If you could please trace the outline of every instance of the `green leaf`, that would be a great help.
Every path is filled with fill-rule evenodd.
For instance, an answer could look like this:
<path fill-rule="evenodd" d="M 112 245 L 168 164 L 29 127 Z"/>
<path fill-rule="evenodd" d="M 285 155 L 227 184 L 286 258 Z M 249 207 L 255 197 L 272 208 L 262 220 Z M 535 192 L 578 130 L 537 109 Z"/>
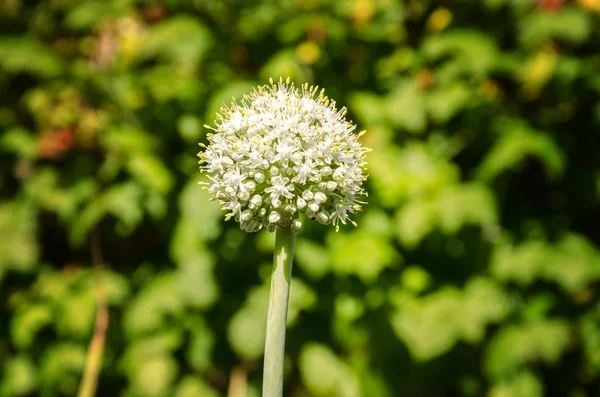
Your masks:
<path fill-rule="evenodd" d="M 417 293 L 422 292 L 428 288 L 431 282 L 431 278 L 429 274 L 421 267 L 412 265 L 405 268 L 402 274 L 401 279 L 402 287 L 412 292 Z"/>
<path fill-rule="evenodd" d="M 430 233 L 434 230 L 436 223 L 436 208 L 430 200 L 422 199 L 412 200 L 396 213 L 397 231 L 400 242 L 407 248 L 414 248 Z"/>
<path fill-rule="evenodd" d="M 210 252 L 206 251 L 194 256 L 189 256 L 179 262 L 177 275 L 178 279 L 179 292 L 185 303 L 195 308 L 206 309 L 212 306 L 217 300 L 219 296 L 219 288 L 213 272 L 215 262 Z"/>
<path fill-rule="evenodd" d="M 438 155 L 426 144 L 415 141 L 410 141 L 401 148 L 392 144 L 387 146 L 368 158 L 370 173 L 370 180 L 373 194 L 381 200 L 384 207 L 395 208 L 407 198 L 429 192 L 434 192 L 457 181 L 459 177 L 459 168 Z"/>
<path fill-rule="evenodd" d="M 547 173 L 550 178 L 558 178 L 562 173 L 565 166 L 565 157 L 563 153 L 554 141 L 552 137 L 546 133 L 535 131 L 525 124 L 518 121 L 505 121 L 499 126 L 500 136 L 494 147 L 490 150 L 477 170 L 477 174 L 480 179 L 488 181 L 494 178 L 506 170 L 513 169 L 527 157 L 531 156 L 536 158 L 541 161 L 545 168 Z"/>
<path fill-rule="evenodd" d="M 27 36 L 20 36 L 10 37 L 11 36 L 0 37 L 0 68 L 11 74 L 29 73 L 42 78 L 53 77 L 62 72 L 62 64 L 61 60 L 53 50 L 35 39 Z"/>
<path fill-rule="evenodd" d="M 112 125 L 107 130 L 100 138 L 102 144 L 109 152 L 113 152 L 129 156 L 135 153 L 144 152 L 149 152 L 157 148 L 158 144 L 156 137 L 145 131 L 126 124 L 121 125 Z"/>
<path fill-rule="evenodd" d="M 107 20 L 114 19 L 126 15 L 128 9 L 127 2 L 96 0 L 89 0 L 75 5 L 67 14 L 65 21 L 66 26 L 77 30 L 90 29 L 102 24 Z"/>
<path fill-rule="evenodd" d="M 189 114 L 185 114 L 178 118 L 177 128 L 180 134 L 183 139 L 188 143 L 194 142 L 198 142 L 202 134 L 203 130 L 202 124 L 199 118 L 193 115 Z"/>
<path fill-rule="evenodd" d="M 447 83 L 462 77 L 468 77 L 478 79 L 483 78 L 493 71 L 499 56 L 496 44 L 491 37 L 477 30 L 461 29 L 444 31 L 437 35 L 431 35 L 426 38 L 421 48 L 423 55 L 431 62 L 446 60 L 437 70 L 436 79 L 443 83 Z"/>
<path fill-rule="evenodd" d="M 36 223 L 35 214 L 30 206 L 16 202 L 11 204 L 0 203 L 0 241 L 3 241 L 0 245 L 0 279 L 2 279 L 3 273 L 9 270 L 21 272 L 27 272 L 32 270 L 36 266 L 38 255 L 38 247 L 35 234 L 36 232 Z"/>
<path fill-rule="evenodd" d="M 187 224 L 181 228 L 187 230 L 193 227 L 194 231 L 192 232 L 195 237 L 203 241 L 211 241 L 220 236 L 224 217 L 224 213 L 216 201 L 210 201 L 211 195 L 199 185 L 197 179 L 193 179 L 182 189 L 178 202 L 182 217 L 180 222 Z"/>
<path fill-rule="evenodd" d="M 433 121 L 439 124 L 447 123 L 450 120 L 460 111 L 468 105 L 473 95 L 472 91 L 469 90 L 466 85 L 457 82 L 435 88 L 425 97 L 427 112 L 431 117 Z"/>
<path fill-rule="evenodd" d="M 140 291 L 126 309 L 124 319 L 124 329 L 127 336 L 131 338 L 161 329 L 168 324 L 167 319 L 171 316 L 180 315 L 183 311 L 184 305 L 179 293 L 179 286 L 176 274 L 171 272 L 162 274 L 153 278 L 151 282 Z"/>
<path fill-rule="evenodd" d="M 427 125 L 426 118 L 426 106 L 425 99 L 420 89 L 415 82 L 406 80 L 401 82 L 391 91 L 383 102 L 384 108 L 387 112 L 387 118 L 393 126 L 407 131 L 411 133 L 420 133 L 424 131 Z"/>
<path fill-rule="evenodd" d="M 14 153 L 22 159 L 33 160 L 37 155 L 37 141 L 33 135 L 26 130 L 20 127 L 14 127 L 3 132 L 0 138 L 0 148 L 3 150 Z"/>
<path fill-rule="evenodd" d="M 175 64 L 160 64 L 146 70 L 140 78 L 142 85 L 148 89 L 156 101 L 160 103 L 166 103 L 172 100 L 178 100 L 184 103 L 187 102 L 197 100 L 198 94 L 202 89 L 202 82 L 196 78 L 192 71 L 185 67 Z"/>
<path fill-rule="evenodd" d="M 390 318 L 393 329 L 397 336 L 403 340 L 411 353 L 416 359 L 424 361 L 437 357 L 447 352 L 457 343 L 462 340 L 472 343 L 479 343 L 485 335 L 486 328 L 488 324 L 500 322 L 512 311 L 510 302 L 502 290 L 491 280 L 484 278 L 472 278 L 462 292 L 453 287 L 447 287 L 421 298 L 404 295 L 401 301 L 393 301 L 397 308 Z"/>
<path fill-rule="evenodd" d="M 70 342 L 65 342 L 50 346 L 45 351 L 41 361 L 39 378 L 40 384 L 42 390 L 53 390 L 65 395 L 75 395 L 78 389 L 79 379 L 84 367 L 85 357 L 86 352 L 84 347 Z"/>
<path fill-rule="evenodd" d="M 197 371 L 203 372 L 209 370 L 212 366 L 212 354 L 216 339 L 209 325 L 205 321 L 193 323 L 193 328 L 189 345 L 186 351 L 186 358 L 191 367 Z"/>
<path fill-rule="evenodd" d="M 7 396 L 22 396 L 32 394 L 36 387 L 37 382 L 36 375 L 36 369 L 34 364 L 28 356 L 15 356 L 7 360 L 3 369 L 4 373 L 0 387 L 0 395 Z"/>
<path fill-rule="evenodd" d="M 161 331 L 150 336 L 138 338 L 131 342 L 128 346 L 121 359 L 120 366 L 129 374 L 136 372 L 143 362 L 149 358 L 167 355 L 178 349 L 183 344 L 183 335 L 181 329 L 170 329 Z"/>
<path fill-rule="evenodd" d="M 72 182 L 68 188 L 61 186 L 60 173 L 54 169 L 49 167 L 42 167 L 26 183 L 24 190 L 27 196 L 35 201 L 37 205 L 49 211 L 54 212 L 64 221 L 68 221 L 76 215 L 82 205 L 90 200 L 97 192 L 98 186 L 93 178 L 85 178 L 76 182 Z"/>
<path fill-rule="evenodd" d="M 123 235 L 131 233 L 143 218 L 143 212 L 140 203 L 142 199 L 143 191 L 140 185 L 134 182 L 123 182 L 125 183 L 113 185 L 96 198 L 90 201 L 82 211 L 75 216 L 71 224 L 70 235 L 70 239 L 73 244 L 78 245 L 82 244 L 86 239 L 89 232 L 107 215 L 112 215 L 118 220 L 117 227 L 117 231 Z"/>
<path fill-rule="evenodd" d="M 136 50 L 136 60 L 141 61 L 156 57 L 178 63 L 195 63 L 199 62 L 213 45 L 214 40 L 210 31 L 200 23 L 198 19 L 191 16 L 183 15 L 179 15 L 167 19 L 153 26 L 148 33 L 142 42 Z"/>
<path fill-rule="evenodd" d="M 290 292 L 287 319 L 287 326 L 292 327 L 296 324 L 301 312 L 312 309 L 317 304 L 317 296 L 310 286 L 297 278 L 292 278 L 292 280 L 290 288 L 293 288 L 293 292 Z"/>
<path fill-rule="evenodd" d="M 416 58 L 415 50 L 407 47 L 401 47 L 396 50 L 389 56 L 381 56 L 376 65 L 377 76 L 382 79 L 392 78 L 402 72 L 409 70 L 415 64 Z"/>
<path fill-rule="evenodd" d="M 56 320 L 56 327 L 59 333 L 65 336 L 75 337 L 77 339 L 82 339 L 92 334 L 95 319 L 96 309 L 96 296 L 95 291 L 89 289 L 81 291 L 74 290 L 58 303 L 58 311 Z"/>
<path fill-rule="evenodd" d="M 171 389 L 179 371 L 179 366 L 172 353 L 182 344 L 183 339 L 180 329 L 162 332 L 150 337 L 139 339 L 128 345 L 120 364 L 129 380 L 129 393 L 138 396 L 171 396 Z"/>
<path fill-rule="evenodd" d="M 486 371 L 491 378 L 500 378 L 522 368 L 528 363 L 540 360 L 548 364 L 556 364 L 567 347 L 570 339 L 569 325 L 563 320 L 551 319 L 545 319 L 539 321 L 518 325 L 506 326 L 497 333 L 489 344 L 486 353 Z"/>
<path fill-rule="evenodd" d="M 385 99 L 380 97 L 379 96 L 369 92 L 358 92 L 351 95 L 349 100 L 350 108 L 356 115 L 359 121 L 364 124 L 372 125 L 376 125 L 385 123 L 387 115 L 384 107 Z"/>
<path fill-rule="evenodd" d="M 377 237 L 359 230 L 349 233 L 330 233 L 327 238 L 327 245 L 329 249 L 331 262 L 331 268 L 334 274 L 344 276 L 353 274 L 357 276 L 365 283 L 373 283 L 385 268 L 392 267 L 401 263 L 402 258 L 389 243 L 388 240 Z"/>
<path fill-rule="evenodd" d="M 164 356 L 150 357 L 141 364 L 131 379 L 130 387 L 134 394 L 152 397 L 157 396 L 165 396 L 169 395 L 169 391 L 177 376 L 178 368 L 177 362 L 172 356 Z"/>
<path fill-rule="evenodd" d="M 127 169 L 138 182 L 143 185 L 152 190 L 154 190 L 163 195 L 167 194 L 170 191 L 173 184 L 172 175 L 159 158 L 158 157 L 147 154 L 138 153 L 133 155 L 129 160 L 127 164 Z"/>
<path fill-rule="evenodd" d="M 478 183 L 460 185 L 442 190 L 435 201 L 436 211 L 439 217 L 439 225 L 442 231 L 447 234 L 452 234 L 457 232 L 462 226 L 467 224 L 484 226 L 496 223 L 498 216 L 494 196 L 488 188 Z"/>
<path fill-rule="evenodd" d="M 317 280 L 323 278 L 330 270 L 330 264 L 328 252 L 324 247 L 309 240 L 302 238 L 298 238 L 295 249 L 295 255 L 294 260 L 303 271 L 310 277 Z"/>
<path fill-rule="evenodd" d="M 600 371 L 600 305 L 596 305 L 595 310 L 592 310 L 584 315 L 579 322 L 579 327 L 584 351 L 588 362 L 596 371 Z"/>
<path fill-rule="evenodd" d="M 587 285 L 600 279 L 600 252 L 584 237 L 574 234 L 565 235 L 556 245 L 551 245 L 539 240 L 529 240 L 515 246 L 505 243 L 498 245 L 494 253 L 491 264 L 492 273 L 499 279 L 505 281 L 514 281 L 523 285 L 528 285 L 539 279 L 546 280 L 558 284 L 567 292 L 574 292 L 583 288 Z"/>
<path fill-rule="evenodd" d="M 175 397 L 219 397 L 220 395 L 217 391 L 212 388 L 202 380 L 195 376 L 185 376 L 179 383 L 175 392 Z"/>
<path fill-rule="evenodd" d="M 446 234 L 454 234 L 466 225 L 479 225 L 483 227 L 496 224 L 498 216 L 494 198 L 488 188 L 479 184 L 465 184 L 440 189 L 436 194 L 426 197 L 418 196 L 408 201 L 406 205 L 396 212 L 397 235 L 401 243 L 408 248 L 414 248 L 430 233 L 437 227 Z"/>
<path fill-rule="evenodd" d="M 519 23 L 520 39 L 526 47 L 532 47 L 537 46 L 549 40 L 556 39 L 574 44 L 580 44 L 588 38 L 592 31 L 593 24 L 591 15 L 580 8 L 570 7 L 564 7 L 558 12 L 554 12 L 535 11 L 524 17 Z"/>
<path fill-rule="evenodd" d="M 544 396 L 544 389 L 540 380 L 533 374 L 529 371 L 522 371 L 518 373 L 492 385 L 492 386 L 487 396 L 494 397 L 508 396 L 515 397 L 540 397 Z"/>
<path fill-rule="evenodd" d="M 269 289 L 264 287 L 256 287 L 250 290 L 244 303 L 240 309 L 231 317 L 227 327 L 227 339 L 231 347 L 238 356 L 247 359 L 255 359 L 262 356 L 263 352 L 266 333 L 265 329 L 268 305 Z"/>
<path fill-rule="evenodd" d="M 344 361 L 339 358 L 326 346 L 315 343 L 308 343 L 302 349 L 299 360 L 299 368 L 303 383 L 307 387 L 308 391 L 316 396 L 326 396 L 358 397 L 360 392 L 358 381 L 350 368 Z"/>
<path fill-rule="evenodd" d="M 227 338 L 232 349 L 241 357 L 247 359 L 255 359 L 262 356 L 263 352 L 266 330 L 266 323 L 269 294 L 269 283 L 250 289 L 243 305 L 232 317 L 227 327 Z M 301 311 L 311 309 L 316 303 L 316 295 L 308 286 L 296 278 L 292 278 L 290 292 L 287 321 L 287 326 L 292 327 L 296 322 Z"/>
<path fill-rule="evenodd" d="M 563 287 L 563 289 L 570 292 L 582 289 L 600 279 L 600 253 L 595 245 L 594 245 L 585 237 L 575 234 L 568 234 L 562 238 L 555 248 L 554 254 L 547 259 L 544 275 L 545 278 L 554 281 Z"/>

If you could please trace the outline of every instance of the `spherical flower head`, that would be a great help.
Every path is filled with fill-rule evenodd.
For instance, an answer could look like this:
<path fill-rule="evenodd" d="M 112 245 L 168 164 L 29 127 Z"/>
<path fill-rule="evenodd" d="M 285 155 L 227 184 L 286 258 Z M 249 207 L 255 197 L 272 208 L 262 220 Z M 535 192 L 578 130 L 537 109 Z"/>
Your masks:
<path fill-rule="evenodd" d="M 369 149 L 362 147 L 358 139 L 364 132 L 354 133 L 356 126 L 345 119 L 346 109 L 337 110 L 335 102 L 324 95 L 324 90 L 305 84 L 299 89 L 281 78 L 278 83 L 257 88 L 239 103 L 234 100 L 229 107 L 223 107 L 216 117 L 215 127 L 205 126 L 215 132 L 207 134 L 209 143 L 199 155 L 201 171 L 208 174 L 207 189 L 227 212 L 226 219 L 234 218 L 244 231 L 257 231 L 265 227 L 271 232 L 279 228 L 291 227 L 295 233 L 301 227 L 300 214 L 305 214 L 310 218 L 324 224 L 344 224 L 348 221 L 356 226 L 349 218 L 349 214 L 357 212 L 365 202 L 358 199 L 367 195 L 362 186 L 367 177 L 365 156 Z"/>

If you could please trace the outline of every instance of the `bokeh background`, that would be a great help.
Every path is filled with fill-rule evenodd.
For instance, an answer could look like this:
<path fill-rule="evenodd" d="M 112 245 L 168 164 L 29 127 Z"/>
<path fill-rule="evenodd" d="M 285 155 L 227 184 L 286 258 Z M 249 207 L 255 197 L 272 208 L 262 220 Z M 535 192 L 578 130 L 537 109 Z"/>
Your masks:
<path fill-rule="evenodd" d="M 328 95 L 349 108 L 349 115 L 366 133 L 363 143 L 375 150 L 369 155 L 369 202 L 355 227 L 340 230 L 308 222 L 298 237 L 290 306 L 286 366 L 287 397 L 374 396 L 599 397 L 600 391 L 600 0 L 484 0 L 480 1 L 306 0 L 280 1 L 154 0 L 2 0 L 0 10 L 0 396 L 76 396 L 99 312 L 98 336 L 108 322 L 97 396 L 158 397 L 260 396 L 263 342 L 273 238 L 269 233 L 246 234 L 233 222 L 223 222 L 223 214 L 198 185 L 197 147 L 221 105 L 278 76 L 326 87 Z"/>

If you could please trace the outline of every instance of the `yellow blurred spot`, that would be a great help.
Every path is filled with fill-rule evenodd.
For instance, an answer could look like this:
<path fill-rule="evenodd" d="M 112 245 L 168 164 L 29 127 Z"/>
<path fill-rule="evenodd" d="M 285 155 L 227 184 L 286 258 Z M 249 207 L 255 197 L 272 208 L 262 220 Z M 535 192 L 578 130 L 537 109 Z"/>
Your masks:
<path fill-rule="evenodd" d="M 541 48 L 541 49 L 526 62 L 522 70 L 521 76 L 523 83 L 523 89 L 528 96 L 535 97 L 540 89 L 544 86 L 554 73 L 558 59 L 558 55 L 552 43 L 548 43 Z"/>
<path fill-rule="evenodd" d="M 147 33 L 145 26 L 134 18 L 126 17 L 118 20 L 116 24 L 117 33 L 120 39 L 120 49 L 123 55 L 128 56 L 135 52 L 145 37 Z"/>
<path fill-rule="evenodd" d="M 358 0 L 354 2 L 353 13 L 353 18 L 354 22 L 358 25 L 368 22 L 373 16 L 375 12 L 375 8 L 371 0 Z"/>
<path fill-rule="evenodd" d="M 587 9 L 587 10 L 600 13 L 600 0 L 577 0 L 577 3 L 583 8 Z"/>
<path fill-rule="evenodd" d="M 312 41 L 305 41 L 298 46 L 296 50 L 297 55 L 304 63 L 311 64 L 315 63 L 320 57 L 321 51 L 318 45 Z"/>
<path fill-rule="evenodd" d="M 427 30 L 437 32 L 445 29 L 451 22 L 453 18 L 451 11 L 446 8 L 440 7 L 433 11 L 429 18 L 427 22 Z"/>

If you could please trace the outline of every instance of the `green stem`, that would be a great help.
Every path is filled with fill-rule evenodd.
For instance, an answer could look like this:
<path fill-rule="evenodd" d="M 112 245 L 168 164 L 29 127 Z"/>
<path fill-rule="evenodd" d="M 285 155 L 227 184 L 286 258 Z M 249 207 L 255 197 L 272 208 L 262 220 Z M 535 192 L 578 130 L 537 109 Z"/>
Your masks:
<path fill-rule="evenodd" d="M 283 397 L 284 361 L 286 324 L 292 265 L 295 245 L 295 236 L 290 227 L 276 231 L 276 237 L 274 253 L 274 260 L 271 279 L 269 305 L 268 309 L 263 374 L 263 390 L 262 397 Z"/>

